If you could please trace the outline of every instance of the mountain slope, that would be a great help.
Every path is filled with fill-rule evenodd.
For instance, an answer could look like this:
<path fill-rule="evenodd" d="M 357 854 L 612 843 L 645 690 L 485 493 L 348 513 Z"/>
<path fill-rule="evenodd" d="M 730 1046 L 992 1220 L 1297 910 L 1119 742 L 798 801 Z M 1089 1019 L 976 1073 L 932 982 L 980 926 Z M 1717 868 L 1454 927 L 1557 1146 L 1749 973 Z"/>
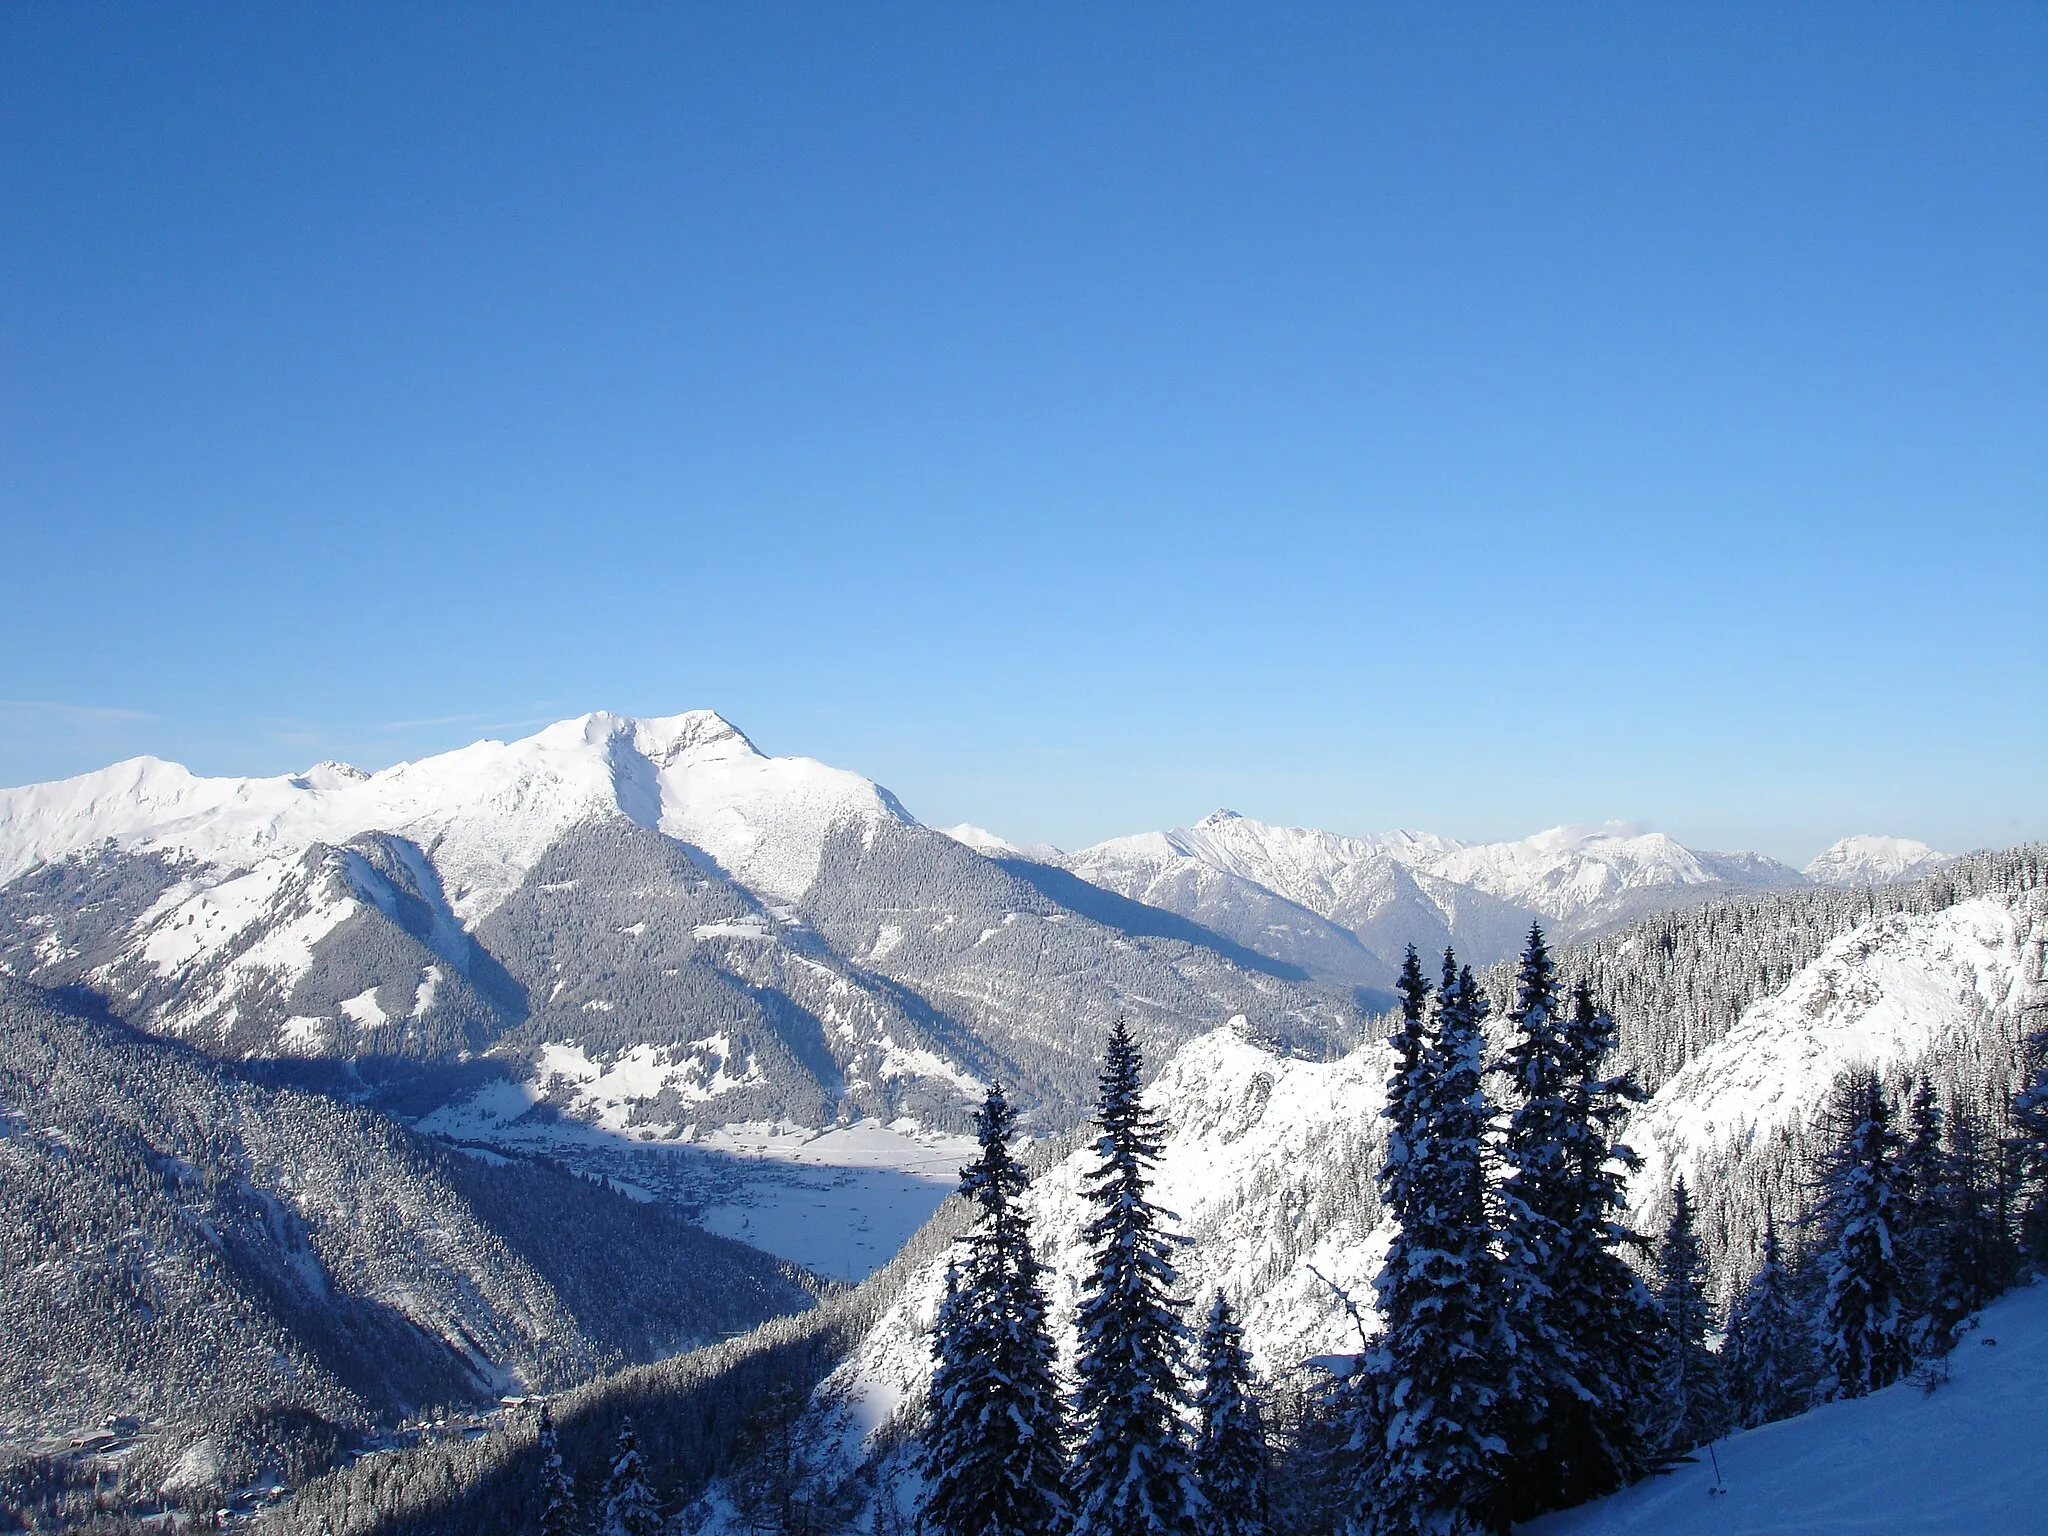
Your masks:
<path fill-rule="evenodd" d="M 660 1356 L 809 1303 L 807 1291 L 767 1258 L 544 1166 L 490 1167 L 438 1148 L 365 1110 L 239 1081 L 203 1057 L 11 981 L 0 984 L 0 1317 L 0 1434 L 15 1445 L 98 1424 L 112 1412 L 138 1417 L 151 1448 L 138 1464 L 161 1476 L 202 1439 L 215 1460 L 255 1456 L 280 1424 L 330 1437 L 390 1419 L 419 1403 L 492 1396 L 516 1384 L 566 1385 L 609 1363 Z"/>
<path fill-rule="evenodd" d="M 2027 1536 L 2040 1530 L 2048 1501 L 2048 1456 L 2042 1453 L 2039 1428 L 2048 1421 L 2048 1285 L 2038 1284 L 2005 1297 L 1985 1310 L 1951 1357 L 1948 1379 L 1929 1394 L 1909 1379 L 1861 1399 L 1826 1404 L 1797 1417 L 1726 1437 L 1706 1456 L 1601 1500 L 1518 1527 L 1529 1536 L 1763 1536 L 1767 1533 L 1827 1532 L 1845 1536 Z"/>

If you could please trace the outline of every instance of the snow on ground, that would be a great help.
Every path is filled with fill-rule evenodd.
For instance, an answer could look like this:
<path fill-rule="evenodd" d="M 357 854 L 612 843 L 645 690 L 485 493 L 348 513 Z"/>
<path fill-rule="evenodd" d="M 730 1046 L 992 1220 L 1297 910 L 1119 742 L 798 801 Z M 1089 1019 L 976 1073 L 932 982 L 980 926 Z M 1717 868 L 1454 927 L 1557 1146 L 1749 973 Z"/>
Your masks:
<path fill-rule="evenodd" d="M 888 1261 L 957 1185 L 959 1170 L 976 1152 L 971 1138 L 935 1134 L 906 1125 L 884 1126 L 871 1119 L 821 1132 L 791 1125 L 746 1124 L 684 1129 L 680 1139 L 631 1126 L 535 1113 L 541 1097 L 535 1085 L 497 1078 L 467 1098 L 422 1118 L 414 1128 L 481 1153 L 547 1155 L 641 1199 L 664 1199 L 690 1214 L 698 1224 L 839 1280 L 859 1281 Z M 574 1048 L 550 1047 L 550 1064 L 572 1079 L 588 1064 Z"/>
<path fill-rule="evenodd" d="M 1951 1359 L 1951 1379 L 1929 1394 L 1909 1380 L 1862 1399 L 1828 1404 L 1795 1418 L 1726 1438 L 1698 1462 L 1591 1504 L 1517 1528 L 1527 1536 L 1869 1536 L 2039 1536 L 2048 1522 L 2048 1283 L 2001 1298 L 1983 1313 L 1976 1330 L 1965 1335 Z"/>
<path fill-rule="evenodd" d="M 543 1086 L 559 1081 L 575 1084 L 572 1103 L 575 1114 L 612 1131 L 627 1132 L 636 1109 L 671 1089 L 683 1103 L 699 1103 L 759 1079 L 759 1069 L 751 1056 L 739 1058 L 728 1035 L 721 1033 L 676 1046 L 637 1045 L 602 1064 L 591 1061 L 579 1044 L 549 1044 L 542 1048 L 537 1074 Z M 611 1004 L 593 999 L 584 1009 L 609 1011 Z"/>
<path fill-rule="evenodd" d="M 978 1150 L 972 1139 L 895 1129 L 867 1120 L 825 1132 L 740 1126 L 721 1127 L 697 1144 L 752 1164 L 736 1197 L 705 1207 L 701 1225 L 835 1278 L 856 1282 L 888 1262 L 958 1184 L 959 1171 Z"/>

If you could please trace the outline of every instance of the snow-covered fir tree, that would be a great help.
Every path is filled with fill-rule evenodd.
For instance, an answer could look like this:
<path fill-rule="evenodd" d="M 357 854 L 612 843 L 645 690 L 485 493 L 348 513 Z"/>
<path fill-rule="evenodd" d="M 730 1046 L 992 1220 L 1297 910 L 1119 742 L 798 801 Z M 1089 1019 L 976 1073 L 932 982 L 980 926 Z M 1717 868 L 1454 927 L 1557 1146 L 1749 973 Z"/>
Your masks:
<path fill-rule="evenodd" d="M 1481 1070 L 1482 1026 L 1487 1006 L 1470 973 L 1447 950 L 1429 1037 L 1406 1082 L 1397 1077 L 1387 1106 L 1402 1144 L 1403 1169 L 1389 1182 L 1399 1195 L 1400 1229 L 1376 1284 L 1384 1329 L 1368 1362 L 1378 1434 L 1365 1490 L 1370 1530 L 1448 1536 L 1490 1530 L 1500 1523 L 1500 1493 L 1506 1448 L 1496 1426 L 1504 1364 L 1515 1350 L 1501 1266 L 1495 1254 L 1487 1185 L 1486 1140 L 1492 1113 Z"/>
<path fill-rule="evenodd" d="M 544 1400 L 540 1406 L 538 1426 L 540 1477 L 536 1492 L 537 1528 L 540 1536 L 574 1536 L 576 1525 L 573 1487 L 564 1466 L 549 1405 Z"/>
<path fill-rule="evenodd" d="M 1196 1401 L 1198 1423 L 1193 1459 L 1198 1485 L 1207 1505 L 1203 1523 L 1204 1536 L 1266 1536 L 1269 1530 L 1268 1455 L 1264 1417 L 1242 1331 L 1222 1290 L 1215 1292 L 1200 1346 L 1201 1384 Z"/>
<path fill-rule="evenodd" d="M 632 1420 L 622 1422 L 606 1484 L 600 1536 L 661 1536 L 663 1521 L 658 1503 L 648 1483 L 645 1460 L 639 1450 Z"/>
<path fill-rule="evenodd" d="M 1388 1039 L 1395 1060 L 1381 1113 L 1387 1122 L 1385 1149 L 1377 1176 L 1381 1210 L 1394 1227 L 1388 1252 L 1375 1281 L 1376 1309 L 1383 1328 L 1329 1394 L 1328 1416 L 1341 1430 L 1327 1437 L 1322 1456 L 1324 1476 L 1347 1480 L 1351 1497 L 1332 1501 L 1347 1513 L 1338 1521 L 1344 1530 L 1358 1536 L 1388 1528 L 1380 1497 L 1383 1469 L 1391 1453 L 1388 1438 L 1398 1380 L 1385 1319 L 1413 1314 L 1419 1306 L 1413 1283 L 1419 1272 L 1414 1253 L 1418 1239 L 1423 1188 L 1418 1184 L 1421 1119 L 1428 1101 L 1429 1032 L 1427 1023 L 1431 989 L 1411 943 L 1395 986 L 1401 1000 L 1399 1021 Z"/>
<path fill-rule="evenodd" d="M 923 1435 L 924 1527 L 938 1536 L 1048 1536 L 1066 1521 L 1064 1411 L 1054 1373 L 1042 1264 L 1034 1253 L 1022 1200 L 1029 1179 L 1010 1146 L 1014 1118 L 1000 1085 L 991 1085 L 977 1119 L 980 1154 L 962 1173 L 960 1194 L 980 1208 L 975 1225 L 961 1241 L 963 1255 L 951 1265 L 933 1339 L 936 1363 Z"/>
<path fill-rule="evenodd" d="M 1679 1455 L 1718 1437 L 1727 1428 L 1727 1407 L 1720 1360 L 1706 1345 L 1714 1323 L 1714 1307 L 1705 1293 L 1706 1267 L 1699 1243 L 1691 1199 L 1683 1178 L 1674 1183 L 1670 1217 L 1656 1256 L 1656 1296 L 1662 1320 L 1656 1370 L 1657 1450 L 1664 1455 Z"/>
<path fill-rule="evenodd" d="M 1724 1355 L 1728 1367 L 1731 1419 L 1745 1429 L 1801 1413 L 1809 1403 L 1812 1387 L 1811 1328 L 1797 1301 L 1793 1279 L 1783 1256 L 1776 1227 L 1767 1214 L 1759 1266 L 1732 1309 Z"/>
<path fill-rule="evenodd" d="M 1123 1020 L 1117 1020 L 1104 1056 L 1097 1117 L 1099 1166 L 1087 1175 L 1086 1197 L 1098 1211 L 1084 1232 L 1093 1258 L 1078 1312 L 1075 1404 L 1078 1440 L 1071 1479 L 1076 1536 L 1192 1536 L 1202 1505 L 1181 1420 L 1188 1330 L 1172 1292 L 1177 1276 L 1172 1252 L 1181 1240 L 1162 1227 L 1170 1215 L 1148 1199 L 1149 1174 L 1162 1150 L 1156 1116 L 1141 1100 L 1141 1058 Z"/>
<path fill-rule="evenodd" d="M 1576 1114 L 1575 1081 L 1555 965 L 1540 927 L 1532 926 L 1518 967 L 1510 1019 L 1516 1031 L 1501 1064 L 1514 1105 L 1500 1149 L 1506 1176 L 1499 1197 L 1502 1254 L 1518 1347 L 1506 1373 L 1499 1423 L 1515 1468 L 1508 1481 L 1511 1515 L 1522 1518 L 1546 1509 L 1553 1464 L 1548 1410 L 1551 1403 L 1577 1400 L 1582 1352 L 1573 1333 L 1568 1279 L 1564 1271 L 1580 1200 L 1573 1146 L 1587 1129 Z"/>
<path fill-rule="evenodd" d="M 1824 1396 L 1857 1397 L 1890 1384 L 1906 1372 L 1911 1362 L 1908 1307 L 1909 1282 L 1897 1242 L 1902 1206 L 1898 1161 L 1901 1145 L 1882 1086 L 1873 1073 L 1849 1078 L 1838 1091 L 1836 1117 L 1839 1141 L 1823 1180 L 1818 1219 L 1822 1239 L 1818 1258 L 1823 1285 L 1820 1313 Z"/>
<path fill-rule="evenodd" d="M 1620 1487 L 1649 1470 L 1653 1454 L 1642 1408 L 1652 1394 L 1659 1322 L 1653 1298 L 1624 1251 L 1642 1242 L 1620 1219 L 1628 1204 L 1626 1177 L 1641 1161 L 1615 1137 L 1631 1106 L 1644 1097 L 1630 1075 L 1611 1073 L 1617 1027 L 1583 982 L 1576 984 L 1556 1027 L 1542 960 L 1525 953 L 1516 1009 L 1527 1020 L 1506 1062 L 1521 1102 L 1510 1121 L 1505 1155 L 1510 1171 L 1501 1203 L 1505 1253 L 1514 1271 L 1536 1263 L 1544 1294 L 1524 1306 L 1527 1359 L 1516 1377 L 1507 1512 L 1517 1518 L 1586 1501 Z M 1531 1408 L 1540 1404 L 1541 1424 L 1532 1424 Z"/>

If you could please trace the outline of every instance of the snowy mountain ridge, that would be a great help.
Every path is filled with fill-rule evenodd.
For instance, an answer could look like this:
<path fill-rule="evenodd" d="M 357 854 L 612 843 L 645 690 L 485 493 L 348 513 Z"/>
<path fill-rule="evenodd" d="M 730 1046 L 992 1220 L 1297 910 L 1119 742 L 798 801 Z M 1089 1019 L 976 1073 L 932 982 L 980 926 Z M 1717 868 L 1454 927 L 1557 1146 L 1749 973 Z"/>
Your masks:
<path fill-rule="evenodd" d="M 1186 828 L 1114 838 L 1060 858 L 1065 868 L 1121 894 L 1164 907 L 1254 947 L 1302 961 L 1313 973 L 1385 985 L 1408 942 L 1429 953 L 1450 944 L 1471 960 L 1485 964 L 1511 953 L 1535 921 L 1563 940 L 1591 936 L 1648 913 L 1750 892 L 1796 889 L 1813 884 L 1882 883 L 1927 872 L 1948 857 L 1899 839 L 1845 838 L 1804 873 L 1757 853 L 1690 850 L 1667 835 L 1624 822 L 1559 826 L 1518 840 L 1477 845 L 1405 829 L 1364 837 L 1267 824 L 1226 809 Z M 1354 938 L 1371 957 L 1371 975 L 1355 975 L 1338 937 L 1316 933 L 1300 914 L 1322 919 Z M 1277 914 L 1262 907 L 1259 891 L 1289 903 L 1298 912 Z"/>
<path fill-rule="evenodd" d="M 303 774 L 265 779 L 201 778 L 176 764 L 144 756 L 66 781 L 0 791 L 0 881 L 109 841 L 128 850 L 175 852 L 205 863 L 243 865 L 376 831 L 402 836 L 432 851 L 457 916 L 472 924 L 500 904 L 543 852 L 571 825 L 610 812 L 691 842 L 763 896 L 796 900 L 815 878 L 825 839 L 836 825 L 912 820 L 888 792 L 855 774 L 800 757 L 769 758 L 715 712 L 701 710 L 644 720 L 600 712 L 565 720 L 514 742 L 487 741 L 371 774 L 329 763 Z"/>
<path fill-rule="evenodd" d="M 1885 836 L 1853 835 L 1837 841 L 1803 868 L 1804 875 L 1816 884 L 1842 886 L 1883 884 L 1908 879 L 1934 870 L 1951 861 L 1952 857 L 1916 840 Z"/>

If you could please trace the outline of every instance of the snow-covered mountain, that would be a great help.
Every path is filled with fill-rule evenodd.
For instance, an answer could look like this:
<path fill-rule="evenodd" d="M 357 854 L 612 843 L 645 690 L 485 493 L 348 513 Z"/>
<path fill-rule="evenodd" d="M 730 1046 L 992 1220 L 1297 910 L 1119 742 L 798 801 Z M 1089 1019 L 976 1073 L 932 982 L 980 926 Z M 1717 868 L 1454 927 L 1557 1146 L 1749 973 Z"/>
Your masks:
<path fill-rule="evenodd" d="M 812 1149 L 856 1144 L 862 1168 L 893 1135 L 915 1197 L 891 1221 L 938 1197 L 930 1138 L 963 1130 L 980 1082 L 1002 1077 L 1041 1128 L 1059 1128 L 1084 1111 L 1101 1028 L 1123 1011 L 1157 1057 L 1230 1018 L 1317 1055 L 1351 1042 L 1408 942 L 1484 961 L 1510 952 L 1539 917 L 1562 938 L 1611 926 L 1633 912 L 1806 880 L 1756 855 L 1703 855 L 1625 827 L 1561 829 L 1519 842 L 1473 846 L 1409 830 L 1360 839 L 1217 812 L 1192 828 L 1114 840 L 1068 857 L 967 826 L 928 830 L 879 784 L 808 758 L 767 756 L 714 712 L 652 719 L 596 713 L 370 774 L 336 763 L 273 779 L 209 779 L 147 757 L 62 782 L 0 792 L 0 972 L 52 986 L 86 983 L 134 1023 L 226 1057 L 336 1065 L 327 1082 L 428 1116 L 451 1137 L 555 1154 L 611 1177 L 646 1150 L 759 1140 L 773 1126 L 871 1129 Z M 733 1208 L 695 1176 L 652 1184 L 699 1213 Z M 852 1228 L 790 1257 L 870 1250 Z"/>
<path fill-rule="evenodd" d="M 705 1191 L 700 1158 L 640 1168 L 648 1151 L 756 1142 L 775 1126 L 820 1133 L 866 1123 L 861 1136 L 814 1137 L 808 1156 L 846 1155 L 887 1198 L 889 1231 L 935 1205 L 946 1181 L 925 1178 L 936 1134 L 963 1129 L 982 1082 L 1000 1076 L 1049 1128 L 1071 1121 L 1088 1094 L 1099 1032 L 1121 1011 L 1162 1053 L 1234 1016 L 1320 1054 L 1356 1038 L 1361 1016 L 1348 992 L 1302 985 L 1301 969 L 1002 848 L 994 859 L 920 824 L 880 785 L 807 758 L 766 756 L 717 714 L 701 711 L 650 721 L 598 713 L 367 775 L 338 765 L 271 779 L 207 779 L 150 758 L 0 796 L 0 972 L 48 986 L 87 984 L 135 1024 L 227 1058 L 334 1065 L 322 1082 L 424 1116 L 460 1139 L 549 1154 L 655 1190 L 711 1220 L 733 1191 Z M 850 1201 L 845 1233 L 787 1256 L 873 1251 Z M 881 1148 L 893 1138 L 909 1187 L 884 1190 Z"/>
<path fill-rule="evenodd" d="M 1916 840 L 1885 836 L 1858 835 L 1842 838 L 1805 866 L 1803 873 L 1814 883 L 1835 886 L 1884 885 L 1934 871 L 1954 858 Z"/>
<path fill-rule="evenodd" d="M 1722 1284 L 1744 1276 L 1755 1215 L 1772 1195 L 1782 1223 L 1799 1209 L 1813 1147 L 1783 1133 L 1785 1124 L 1812 1125 L 1836 1064 L 1875 1065 L 1896 1085 L 1908 1069 L 1930 1069 L 1946 1085 L 1994 1095 L 2018 1026 L 2048 1006 L 2041 945 L 2048 939 L 2048 847 L 1964 859 L 1937 879 L 1875 893 L 1804 889 L 1757 901 L 1651 915 L 1611 937 L 1560 952 L 1564 975 L 1591 974 L 1617 1006 L 1625 1062 L 1655 1061 L 1657 1091 L 1627 1132 L 1651 1160 L 1633 1185 L 1635 1225 L 1655 1227 L 1662 1179 L 1680 1166 L 1694 1170 L 1704 1203 L 1699 1224 Z M 1355 1350 L 1360 1329 L 1326 1279 L 1364 1303 L 1387 1237 L 1375 1202 L 1388 1050 L 1376 1040 L 1326 1062 L 1278 1050 L 1236 1021 L 1185 1044 L 1163 1066 L 1147 1093 L 1163 1117 L 1165 1146 L 1154 1192 L 1194 1244 L 1182 1253 L 1180 1294 L 1199 1299 L 1211 1285 L 1230 1290 L 1261 1368 L 1294 1388 L 1318 1377 L 1306 1358 Z M 731 1371 L 730 1404 L 744 1391 L 811 1395 L 766 1468 L 688 1454 L 683 1529 L 728 1533 L 752 1528 L 764 1486 L 851 1530 L 900 1529 L 876 1511 L 886 1499 L 906 1518 L 917 1488 L 901 1440 L 928 1378 L 930 1333 L 949 1246 L 964 1213 L 949 1203 L 891 1264 L 849 1295 L 831 1334 L 768 1330 L 747 1362 L 782 1353 L 787 1369 L 708 1360 L 669 1388 L 661 1365 L 592 1390 L 580 1430 L 564 1404 L 564 1447 L 597 1477 L 621 1413 L 668 1426 L 671 1446 L 702 1443 L 711 1370 Z M 1033 1148 L 1032 1225 L 1050 1266 L 1057 1335 L 1067 1342 L 1084 1260 L 1081 1182 L 1095 1155 L 1076 1134 Z M 447 1517 L 419 1528 L 453 1535 L 535 1476 L 530 1436 L 480 1445 L 458 1473 L 463 1490 Z M 301 1507 L 291 1530 L 381 1528 L 368 1512 L 343 1524 L 336 1511 L 378 1507 L 375 1476 L 363 1468 Z M 400 1465 L 445 1480 L 447 1463 L 420 1453 Z M 1497 1000 L 1510 979 L 1505 968 L 1487 978 Z"/>
<path fill-rule="evenodd" d="M 1330 979 L 1385 984 L 1411 941 L 1427 954 L 1450 944 L 1473 961 L 1487 964 L 1515 950 L 1535 920 L 1566 940 L 1605 931 L 1647 911 L 1692 905 L 1741 892 L 1801 887 L 1807 878 L 1772 859 L 1753 853 L 1702 853 L 1623 823 L 1559 827 L 1518 841 L 1471 845 L 1406 829 L 1363 838 L 1269 824 L 1220 810 L 1190 828 L 1113 839 L 1062 858 L 1066 867 L 1097 884 L 1188 917 L 1251 947 L 1288 959 Z M 1344 941 L 1347 933 L 1371 959 L 1361 959 Z M 1304 911 L 1338 930 L 1307 922 Z"/>
<path fill-rule="evenodd" d="M 838 828 L 912 822 L 890 794 L 862 777 L 806 758 L 768 758 L 715 712 L 696 711 L 645 721 L 600 712 L 560 722 L 515 742 L 488 741 L 374 774 L 330 763 L 299 775 L 263 779 L 199 778 L 179 765 L 144 756 L 75 779 L 0 792 L 0 881 L 110 841 L 124 852 L 170 852 L 212 867 L 242 868 L 377 831 L 429 848 L 454 914 L 472 924 L 502 904 L 544 852 L 571 827 L 596 817 L 619 816 L 696 846 L 762 898 L 795 901 L 815 879 L 828 837 Z"/>
<path fill-rule="evenodd" d="M 1745 890 L 1797 887 L 1806 882 L 1797 871 L 1757 853 L 1705 853 L 1687 849 L 1665 834 L 1643 831 L 1625 823 L 1561 826 L 1516 841 L 1464 846 L 1428 861 L 1431 872 L 1526 907 L 1550 919 L 1562 935 L 1578 936 L 1621 923 L 1646 911 L 1688 905 Z"/>

